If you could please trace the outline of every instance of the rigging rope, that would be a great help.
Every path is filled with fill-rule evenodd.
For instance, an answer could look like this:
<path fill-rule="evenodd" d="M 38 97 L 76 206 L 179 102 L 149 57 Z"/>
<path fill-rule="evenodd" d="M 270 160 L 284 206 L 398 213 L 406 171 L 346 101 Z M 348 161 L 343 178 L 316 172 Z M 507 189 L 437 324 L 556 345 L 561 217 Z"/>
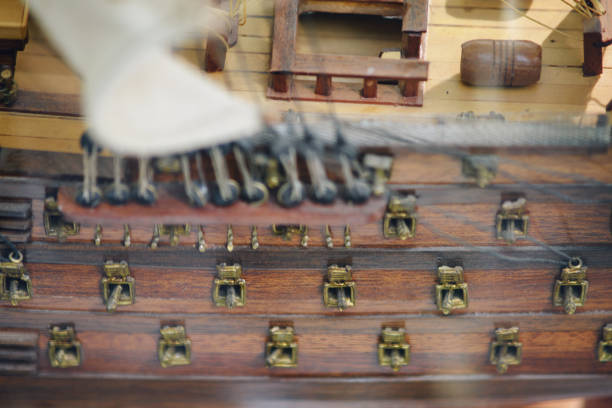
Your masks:
<path fill-rule="evenodd" d="M 0 260 L 6 261 L 14 259 L 20 259 L 22 255 L 21 254 L 21 253 L 18 249 L 9 239 L 9 238 L 4 235 L 0 233 L 0 242 L 4 243 L 9 249 L 10 250 L 8 259 L 0 255 Z"/>

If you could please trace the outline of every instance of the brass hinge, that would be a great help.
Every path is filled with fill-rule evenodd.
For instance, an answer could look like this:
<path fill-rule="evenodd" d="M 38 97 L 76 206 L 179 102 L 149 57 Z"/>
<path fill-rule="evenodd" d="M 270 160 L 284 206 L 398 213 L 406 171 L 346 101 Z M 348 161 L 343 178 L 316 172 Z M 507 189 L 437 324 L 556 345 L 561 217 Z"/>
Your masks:
<path fill-rule="evenodd" d="M 392 194 L 389 201 L 383 220 L 383 236 L 386 238 L 398 238 L 403 240 L 415 237 L 416 225 L 416 197 L 412 194 L 401 196 L 398 194 Z"/>
<path fill-rule="evenodd" d="M 599 343 L 598 348 L 598 360 L 601 362 L 612 362 L 612 322 L 603 327 L 603 332 L 602 339 Z"/>
<path fill-rule="evenodd" d="M 218 276 L 214 281 L 213 300 L 215 305 L 221 307 L 225 306 L 229 308 L 238 307 L 243 307 L 246 303 L 246 281 L 241 277 L 242 269 L 239 264 L 229 265 L 223 264 L 217 265 Z"/>
<path fill-rule="evenodd" d="M 275 326 L 270 328 L 269 332 L 270 338 L 266 345 L 266 364 L 270 367 L 281 367 L 288 368 L 297 366 L 297 356 L 298 346 L 294 338 L 294 330 L 292 326 L 283 327 Z"/>
<path fill-rule="evenodd" d="M 160 330 L 160 337 L 158 345 L 158 356 L 160 364 L 163 368 L 174 366 L 187 365 L 191 364 L 191 340 L 186 335 L 186 331 L 183 325 L 172 326 L 168 325 L 162 327 Z"/>
<path fill-rule="evenodd" d="M 32 296 L 32 287 L 31 280 L 22 262 L 23 256 L 20 251 L 17 256 L 12 253 L 9 256 L 9 262 L 4 262 L 0 263 L 0 299 L 10 301 L 11 305 L 16 306 L 20 301 L 29 300 Z"/>
<path fill-rule="evenodd" d="M 355 306 L 356 292 L 356 287 L 355 283 L 352 279 L 351 267 L 347 265 L 342 267 L 335 265 L 328 266 L 328 281 L 324 283 L 323 296 L 323 300 L 326 307 L 338 308 L 341 311 L 349 307 Z"/>
<path fill-rule="evenodd" d="M 499 328 L 495 330 L 496 339 L 491 344 L 489 358 L 491 364 L 496 365 L 497 371 L 501 374 L 505 373 L 508 369 L 508 365 L 516 365 L 520 364 L 522 356 L 522 343 L 518 342 L 519 331 L 519 327 L 514 327 L 510 328 Z"/>
<path fill-rule="evenodd" d="M 104 272 L 106 276 L 102 277 L 103 297 L 108 312 L 114 312 L 118 306 L 129 305 L 134 304 L 135 293 L 134 286 L 135 280 L 130 275 L 130 271 L 127 262 L 123 261 L 118 263 L 111 261 L 107 261 L 104 266 Z"/>
<path fill-rule="evenodd" d="M 589 284 L 586 278 L 587 267 L 583 265 L 581 258 L 576 257 L 569 260 L 568 266 L 562 269 L 560 279 L 556 279 L 553 292 L 553 306 L 563 306 L 566 314 L 571 314 L 575 313 L 577 307 L 583 306 L 586 300 Z"/>
<path fill-rule="evenodd" d="M 438 274 L 439 284 L 436 285 L 436 301 L 437 307 L 444 315 L 448 315 L 453 310 L 467 308 L 468 304 L 468 294 L 467 290 L 468 286 L 464 281 L 463 272 L 463 268 L 459 266 L 451 267 L 441 265 L 438 269 Z"/>
<path fill-rule="evenodd" d="M 62 214 L 54 197 L 46 197 L 44 205 L 43 218 L 43 222 L 46 236 L 53 237 L 57 237 L 60 241 L 64 240 L 67 236 L 78 235 L 80 228 L 80 224 L 73 222 L 67 222 Z"/>
<path fill-rule="evenodd" d="M 529 218 L 529 213 L 526 209 L 526 201 L 525 197 L 518 197 L 518 198 L 503 201 L 499 210 L 496 215 L 496 235 L 497 239 L 504 239 L 509 243 L 513 243 L 518 239 L 527 237 Z"/>
<path fill-rule="evenodd" d="M 378 345 L 378 355 L 379 365 L 390 367 L 395 371 L 399 370 L 401 366 L 407 365 L 410 361 L 410 346 L 406 341 L 406 334 L 404 328 L 400 328 L 384 327 L 381 333 L 381 338 Z"/>
<path fill-rule="evenodd" d="M 81 365 L 81 344 L 76 338 L 76 332 L 73 324 L 59 324 L 50 326 L 49 332 L 50 338 L 48 342 L 48 353 L 51 366 L 60 368 L 75 367 Z"/>

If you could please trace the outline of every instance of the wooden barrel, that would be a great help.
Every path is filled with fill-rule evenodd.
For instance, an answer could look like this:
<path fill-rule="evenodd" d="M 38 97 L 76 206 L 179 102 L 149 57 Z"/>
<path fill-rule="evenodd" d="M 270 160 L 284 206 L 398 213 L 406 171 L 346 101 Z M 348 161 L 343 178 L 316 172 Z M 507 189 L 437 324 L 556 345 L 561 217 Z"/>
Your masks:
<path fill-rule="evenodd" d="M 461 68 L 461 78 L 464 83 L 476 86 L 497 86 L 516 87 L 527 86 L 535 83 L 539 80 L 541 72 L 541 57 L 542 51 L 540 45 L 530 41 L 520 40 L 500 40 L 479 39 L 466 42 L 462 45 Z"/>

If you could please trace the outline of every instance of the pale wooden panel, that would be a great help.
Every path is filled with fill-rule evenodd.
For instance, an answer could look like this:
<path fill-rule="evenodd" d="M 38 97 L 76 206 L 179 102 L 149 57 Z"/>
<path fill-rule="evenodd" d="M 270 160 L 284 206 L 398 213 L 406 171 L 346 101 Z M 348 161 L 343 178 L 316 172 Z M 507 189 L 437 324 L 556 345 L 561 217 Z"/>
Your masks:
<path fill-rule="evenodd" d="M 365 115 L 392 117 L 438 113 L 454 115 L 461 111 L 488 112 L 492 110 L 502 112 L 538 111 L 543 112 L 601 112 L 612 94 L 612 71 L 606 68 L 600 77 L 584 78 L 581 73 L 582 44 L 541 27 L 505 8 L 501 2 L 486 0 L 432 0 L 430 25 L 427 36 L 427 58 L 430 62 L 430 78 L 426 85 L 423 108 L 352 104 L 337 104 L 334 109 L 337 114 L 347 117 L 361 118 Z M 325 113 L 330 111 L 328 105 L 314 102 L 292 102 L 267 100 L 264 93 L 267 88 L 273 18 L 273 2 L 269 0 L 248 0 L 248 22 L 241 27 L 238 45 L 229 51 L 225 72 L 211 75 L 213 79 L 227 86 L 238 96 L 259 104 L 273 116 L 288 109 Z M 541 81 L 536 85 L 521 89 L 475 88 L 463 85 L 459 79 L 460 48 L 462 43 L 475 38 L 512 39 L 529 39 L 543 45 L 543 68 Z M 64 119 L 48 116 L 0 112 L 0 145 L 7 147 L 73 152 L 79 152 L 78 138 L 85 125 L 75 118 Z M 80 80 L 49 46 L 37 26 L 31 23 L 30 40 L 25 52 L 19 54 L 16 77 L 21 90 L 60 95 L 78 95 L 81 87 Z M 298 36 L 298 50 L 314 52 L 329 49 L 341 49 L 345 54 L 376 55 L 380 49 L 398 44 L 386 33 L 338 24 L 342 30 L 334 32 L 334 25 L 324 21 L 301 29 L 301 33 L 315 29 L 322 40 L 317 42 L 302 36 Z M 578 36 L 582 25 L 581 18 L 558 0 L 513 0 L 514 4 L 524 10 L 530 3 L 529 16 Z M 191 42 L 178 52 L 193 64 L 201 64 L 203 42 Z M 605 53 L 604 67 L 612 67 L 612 52 Z"/>
<path fill-rule="evenodd" d="M 0 39 L 25 39 L 27 32 L 28 10 L 26 5 L 19 0 L 2 0 L 0 3 Z"/>

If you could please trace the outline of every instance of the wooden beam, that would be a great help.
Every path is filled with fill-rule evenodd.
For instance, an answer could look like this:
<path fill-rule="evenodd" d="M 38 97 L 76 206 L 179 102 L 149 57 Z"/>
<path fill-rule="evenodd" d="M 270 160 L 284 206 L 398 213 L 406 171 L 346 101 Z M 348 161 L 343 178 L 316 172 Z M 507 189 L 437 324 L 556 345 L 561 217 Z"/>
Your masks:
<path fill-rule="evenodd" d="M 416 59 L 398 59 L 400 60 L 381 59 L 377 57 L 351 56 L 316 54 L 296 54 L 294 62 L 291 70 L 294 74 L 305 75 L 317 75 L 324 74 L 336 77 L 375 78 L 381 79 L 412 80 L 427 80 L 429 62 Z"/>
<path fill-rule="evenodd" d="M 600 75 L 603 71 L 603 56 L 604 50 L 603 45 L 612 39 L 612 13 L 608 11 L 605 15 L 585 20 L 583 32 L 584 53 L 583 76 L 591 76 Z M 612 0 L 600 0 L 604 9 L 609 11 L 612 4 Z"/>

